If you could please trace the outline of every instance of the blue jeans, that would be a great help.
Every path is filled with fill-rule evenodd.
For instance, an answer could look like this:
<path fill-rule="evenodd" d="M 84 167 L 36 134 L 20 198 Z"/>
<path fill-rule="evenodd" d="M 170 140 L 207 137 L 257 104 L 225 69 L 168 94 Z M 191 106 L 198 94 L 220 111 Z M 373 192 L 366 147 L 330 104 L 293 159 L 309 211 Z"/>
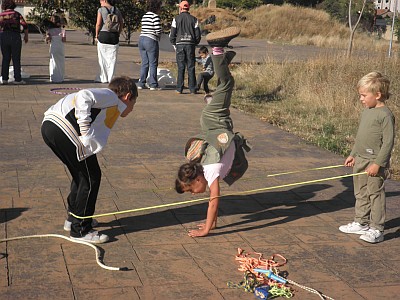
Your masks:
<path fill-rule="evenodd" d="M 149 73 L 149 78 L 147 84 L 152 88 L 158 88 L 157 71 L 159 55 L 159 45 L 158 41 L 152 39 L 144 36 L 140 36 L 139 41 L 139 49 L 141 57 L 142 63 L 141 61 L 140 79 L 137 85 L 143 88 L 146 82 L 148 73 Z"/>
<path fill-rule="evenodd" d="M 184 85 L 184 78 L 186 66 L 188 71 L 188 83 L 190 92 L 194 93 L 196 90 L 195 66 L 195 45 L 191 44 L 180 44 L 176 46 L 176 58 L 178 69 L 177 85 L 176 88 L 178 92 L 182 92 Z"/>
<path fill-rule="evenodd" d="M 2 63 L 1 73 L 3 81 L 9 80 L 9 69 L 11 58 L 13 62 L 14 72 L 14 77 L 15 81 L 20 82 L 21 80 L 21 53 L 22 45 L 21 34 L 17 32 L 8 31 L 4 31 L 1 35 L 1 51 L 3 56 Z"/>

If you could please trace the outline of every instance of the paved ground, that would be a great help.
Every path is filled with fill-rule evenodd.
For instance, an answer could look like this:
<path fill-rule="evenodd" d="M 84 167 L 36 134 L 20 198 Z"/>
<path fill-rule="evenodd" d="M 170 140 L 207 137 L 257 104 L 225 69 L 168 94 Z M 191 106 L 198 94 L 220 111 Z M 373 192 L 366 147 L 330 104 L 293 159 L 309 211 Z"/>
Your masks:
<path fill-rule="evenodd" d="M 268 178 L 268 174 L 342 164 L 343 158 L 309 145 L 289 134 L 233 109 L 235 129 L 242 132 L 255 146 L 248 156 L 250 167 L 244 178 L 232 187 L 222 186 L 222 194 L 234 194 L 223 198 L 220 208 L 219 228 L 205 238 L 190 238 L 186 232 L 205 218 L 207 201 L 172 207 L 99 218 L 99 230 L 111 236 L 111 242 L 101 245 L 103 262 L 109 266 L 126 267 L 129 271 L 107 271 L 96 265 L 94 249 L 57 238 L 27 239 L 0 244 L 0 299 L 253 299 L 253 295 L 227 287 L 227 281 L 239 282 L 243 277 L 234 258 L 239 247 L 249 252 L 261 252 L 267 258 L 278 252 L 289 260 L 280 270 L 288 272 L 288 279 L 319 290 L 334 299 L 397 299 L 400 288 L 400 217 L 400 182 L 387 181 L 387 225 L 384 242 L 374 245 L 364 243 L 355 235 L 346 235 L 339 232 L 337 227 L 352 220 L 354 203 L 351 178 L 339 179 L 235 195 L 239 192 L 347 174 L 351 170 L 344 168 L 304 172 Z M 67 79 L 63 85 L 48 84 L 48 48 L 35 34 L 23 49 L 23 69 L 31 75 L 26 86 L 0 86 L 0 239 L 35 234 L 65 234 L 62 227 L 66 215 L 65 207 L 70 175 L 45 145 L 40 136 L 40 126 L 44 110 L 61 97 L 48 91 L 54 87 L 99 87 L 104 85 L 92 83 L 97 69 L 95 46 L 88 45 L 83 34 L 71 33 L 66 47 Z M 117 122 L 106 148 L 99 156 L 103 177 L 96 213 L 104 213 L 152 206 L 199 198 L 203 196 L 178 195 L 171 189 L 177 168 L 183 161 L 183 146 L 187 138 L 199 131 L 199 117 L 203 104 L 201 95 L 176 95 L 173 90 L 156 91 L 142 90 L 132 115 Z M 237 39 L 233 43 L 239 54 L 237 59 L 260 61 L 264 52 L 273 57 L 272 47 L 280 48 L 278 60 L 288 54 L 292 57 L 298 51 L 265 44 L 261 41 L 248 41 Z M 121 47 L 117 75 L 124 74 L 137 78 L 139 74 L 137 47 Z M 294 286 L 295 299 L 319 299 L 315 295 Z M 162 51 L 161 61 L 173 61 L 173 53 Z"/>

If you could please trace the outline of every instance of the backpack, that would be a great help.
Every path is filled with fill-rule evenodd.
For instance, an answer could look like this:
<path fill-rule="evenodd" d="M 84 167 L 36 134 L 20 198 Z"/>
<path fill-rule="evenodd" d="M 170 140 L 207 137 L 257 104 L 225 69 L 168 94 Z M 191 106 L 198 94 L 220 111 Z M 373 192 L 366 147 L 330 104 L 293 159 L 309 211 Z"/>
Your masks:
<path fill-rule="evenodd" d="M 107 31 L 110 32 L 120 32 L 120 25 L 119 18 L 117 14 L 115 14 L 115 7 L 112 7 L 110 11 L 107 7 L 105 7 L 107 10 L 108 14 L 105 21 L 104 25 Z"/>

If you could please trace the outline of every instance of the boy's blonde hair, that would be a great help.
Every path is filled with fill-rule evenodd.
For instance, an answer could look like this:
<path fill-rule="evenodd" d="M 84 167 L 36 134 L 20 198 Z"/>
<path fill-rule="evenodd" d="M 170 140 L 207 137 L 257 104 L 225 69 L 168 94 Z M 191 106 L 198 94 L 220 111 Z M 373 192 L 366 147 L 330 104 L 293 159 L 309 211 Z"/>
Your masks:
<path fill-rule="evenodd" d="M 364 88 L 365 88 L 370 92 L 374 94 L 381 93 L 381 98 L 378 100 L 383 101 L 389 99 L 390 93 L 389 94 L 390 81 L 386 76 L 379 72 L 375 71 L 367 74 L 360 79 L 357 85 L 357 89 Z"/>

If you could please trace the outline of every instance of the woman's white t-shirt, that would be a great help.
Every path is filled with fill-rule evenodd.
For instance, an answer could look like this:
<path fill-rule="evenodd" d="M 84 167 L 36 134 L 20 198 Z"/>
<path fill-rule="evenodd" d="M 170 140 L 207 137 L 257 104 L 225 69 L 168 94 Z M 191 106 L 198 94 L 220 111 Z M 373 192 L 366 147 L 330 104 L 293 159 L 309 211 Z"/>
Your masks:
<path fill-rule="evenodd" d="M 207 182 L 209 187 L 210 187 L 213 182 L 214 182 L 216 178 L 220 177 L 222 179 L 227 176 L 231 168 L 234 159 L 236 147 L 235 149 L 235 143 L 231 142 L 230 146 L 228 148 L 225 152 L 220 161 L 220 162 L 212 164 L 205 165 L 203 166 L 204 176 Z"/>

